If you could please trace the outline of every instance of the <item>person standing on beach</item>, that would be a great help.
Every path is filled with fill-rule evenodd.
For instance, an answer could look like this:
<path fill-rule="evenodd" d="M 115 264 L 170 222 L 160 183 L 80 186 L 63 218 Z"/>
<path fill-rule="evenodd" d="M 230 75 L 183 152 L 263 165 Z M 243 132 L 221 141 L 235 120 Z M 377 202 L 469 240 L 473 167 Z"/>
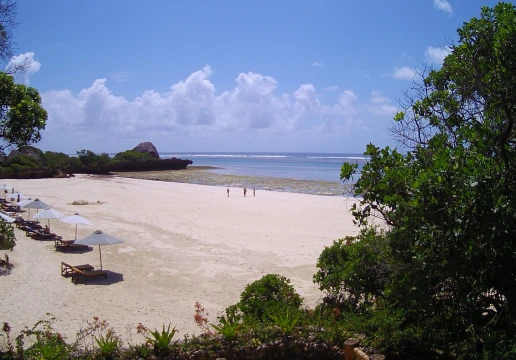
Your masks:
<path fill-rule="evenodd" d="M 246 196 L 247 190 L 245 186 L 243 190 L 244 196 L 245 198 Z"/>
<path fill-rule="evenodd" d="M 255 196 L 255 187 L 253 187 L 253 196 Z"/>
<path fill-rule="evenodd" d="M 227 189 L 227 197 L 229 197 L 229 196 L 230 191 L 228 187 Z"/>

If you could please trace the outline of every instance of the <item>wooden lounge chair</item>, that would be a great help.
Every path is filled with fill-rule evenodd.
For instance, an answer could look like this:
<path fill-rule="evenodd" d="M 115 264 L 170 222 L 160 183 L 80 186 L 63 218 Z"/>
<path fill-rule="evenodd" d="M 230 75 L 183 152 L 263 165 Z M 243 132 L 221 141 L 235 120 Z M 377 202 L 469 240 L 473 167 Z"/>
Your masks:
<path fill-rule="evenodd" d="M 55 246 L 56 250 L 63 250 L 61 251 L 72 250 L 89 249 L 89 246 L 80 244 L 74 244 L 75 240 L 64 240 L 60 237 L 56 237 L 55 240 Z"/>
<path fill-rule="evenodd" d="M 58 238 L 56 237 L 58 236 L 54 233 L 48 233 L 43 231 L 39 229 L 32 229 L 30 236 L 34 239 L 50 239 L 50 240 Z"/>
<path fill-rule="evenodd" d="M 65 277 L 67 277 L 72 276 L 74 269 L 90 271 L 90 270 L 94 270 L 93 266 L 89 264 L 79 265 L 73 266 L 68 264 L 64 262 L 61 262 L 61 275 Z"/>
<path fill-rule="evenodd" d="M 78 283 L 81 278 L 86 278 L 102 276 L 107 279 L 107 272 L 102 270 L 82 270 L 74 269 L 73 273 L 72 274 L 72 282 L 76 284 Z"/>
<path fill-rule="evenodd" d="M 94 270 L 93 266 L 88 264 L 75 266 L 72 266 L 66 263 L 62 262 L 61 265 L 61 275 L 66 277 L 71 276 L 73 283 L 77 284 L 81 278 L 86 278 L 102 276 L 107 279 L 107 272 L 102 270 Z"/>

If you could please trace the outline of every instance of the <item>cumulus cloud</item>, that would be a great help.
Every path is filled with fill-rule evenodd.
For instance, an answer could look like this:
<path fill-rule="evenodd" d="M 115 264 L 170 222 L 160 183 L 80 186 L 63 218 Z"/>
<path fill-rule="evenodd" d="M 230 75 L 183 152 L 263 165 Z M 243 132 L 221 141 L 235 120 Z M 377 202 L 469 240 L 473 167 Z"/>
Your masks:
<path fill-rule="evenodd" d="M 434 7 L 439 10 L 448 13 L 450 16 L 453 12 L 453 10 L 451 4 L 446 0 L 434 0 Z"/>
<path fill-rule="evenodd" d="M 34 59 L 35 54 L 32 52 L 27 52 L 21 54 L 17 56 L 12 57 L 7 65 L 6 69 L 8 72 L 15 73 L 15 78 L 18 82 L 22 82 L 29 85 L 29 76 L 35 74 L 41 68 L 41 63 Z"/>
<path fill-rule="evenodd" d="M 440 66 L 442 65 L 445 57 L 451 52 L 451 48 L 446 46 L 447 47 L 434 47 L 430 46 L 426 49 L 425 53 L 425 57 L 428 62 L 433 65 Z"/>
<path fill-rule="evenodd" d="M 313 62 L 312 65 L 314 67 L 323 67 L 324 65 L 323 63 L 319 62 Z"/>
<path fill-rule="evenodd" d="M 252 138 L 250 134 L 280 134 L 287 136 L 294 133 L 347 133 L 361 124 L 361 111 L 371 106 L 389 106 L 388 99 L 380 101 L 381 95 L 376 96 L 377 100 L 360 104 L 358 95 L 350 90 L 342 90 L 327 104 L 323 103 L 313 84 L 302 84 L 292 93 L 279 93 L 276 78 L 252 72 L 240 73 L 235 80 L 235 87 L 220 93 L 210 79 L 213 70 L 208 65 L 171 86 L 170 90 L 162 93 L 152 90 L 147 90 L 133 100 L 113 94 L 108 86 L 109 82 L 106 78 L 97 79 L 92 84 L 75 95 L 69 90 L 50 91 L 42 94 L 43 104 L 50 116 L 44 134 L 78 139 L 82 140 L 87 136 L 97 141 L 106 136 L 118 139 L 152 138 L 157 135 L 164 139 L 209 138 L 224 136 L 230 139 Z M 385 111 L 371 111 L 367 115 L 384 115 Z"/>
<path fill-rule="evenodd" d="M 367 107 L 369 112 L 375 115 L 382 116 L 387 116 L 391 117 L 398 111 L 397 107 L 391 104 L 391 100 L 378 91 L 372 91 L 368 106 Z"/>
<path fill-rule="evenodd" d="M 416 74 L 415 70 L 408 67 L 404 66 L 405 67 L 395 68 L 393 74 L 392 73 L 393 78 L 400 80 L 413 80 Z"/>

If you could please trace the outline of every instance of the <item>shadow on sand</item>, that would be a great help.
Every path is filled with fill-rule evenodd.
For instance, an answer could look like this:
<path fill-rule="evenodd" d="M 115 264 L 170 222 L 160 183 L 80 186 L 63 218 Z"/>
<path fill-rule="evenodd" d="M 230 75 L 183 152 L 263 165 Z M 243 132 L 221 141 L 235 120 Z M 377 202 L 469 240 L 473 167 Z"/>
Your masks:
<path fill-rule="evenodd" d="M 102 277 L 88 278 L 89 279 L 82 278 L 79 282 L 78 284 L 85 285 L 109 285 L 124 281 L 123 274 L 107 270 L 106 269 L 107 274 L 107 278 Z"/>
<path fill-rule="evenodd" d="M 93 251 L 93 248 L 91 247 L 59 247 L 54 250 L 62 253 L 77 254 L 81 254 Z"/>

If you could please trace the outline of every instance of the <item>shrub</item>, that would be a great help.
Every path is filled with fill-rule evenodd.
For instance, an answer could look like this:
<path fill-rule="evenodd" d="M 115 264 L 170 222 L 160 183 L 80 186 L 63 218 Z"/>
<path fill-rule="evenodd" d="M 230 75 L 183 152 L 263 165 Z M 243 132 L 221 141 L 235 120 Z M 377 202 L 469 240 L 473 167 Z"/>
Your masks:
<path fill-rule="evenodd" d="M 390 278 L 392 266 L 389 260 L 389 251 L 387 239 L 381 231 L 377 233 L 375 228 L 363 230 L 358 238 L 350 237 L 336 241 L 331 246 L 324 249 L 317 262 L 318 271 L 314 276 L 314 282 L 319 285 L 320 290 L 325 291 L 328 295 L 325 301 L 332 306 L 336 306 L 342 309 L 354 310 L 359 306 L 373 303 L 375 298 L 382 294 Z"/>
<path fill-rule="evenodd" d="M 238 306 L 241 312 L 246 316 L 265 321 L 270 320 L 267 314 L 271 313 L 279 308 L 286 308 L 299 309 L 302 304 L 302 299 L 290 283 L 290 280 L 283 276 L 275 274 L 269 274 L 256 281 L 246 286 L 245 290 L 242 292 Z"/>
<path fill-rule="evenodd" d="M 147 342 L 153 346 L 154 352 L 157 355 L 162 355 L 164 356 L 169 354 L 170 350 L 170 344 L 174 336 L 178 331 L 175 326 L 171 331 L 170 327 L 170 323 L 166 331 L 163 323 L 163 328 L 161 332 L 156 329 L 153 331 L 149 331 L 150 335 L 146 337 Z"/>

